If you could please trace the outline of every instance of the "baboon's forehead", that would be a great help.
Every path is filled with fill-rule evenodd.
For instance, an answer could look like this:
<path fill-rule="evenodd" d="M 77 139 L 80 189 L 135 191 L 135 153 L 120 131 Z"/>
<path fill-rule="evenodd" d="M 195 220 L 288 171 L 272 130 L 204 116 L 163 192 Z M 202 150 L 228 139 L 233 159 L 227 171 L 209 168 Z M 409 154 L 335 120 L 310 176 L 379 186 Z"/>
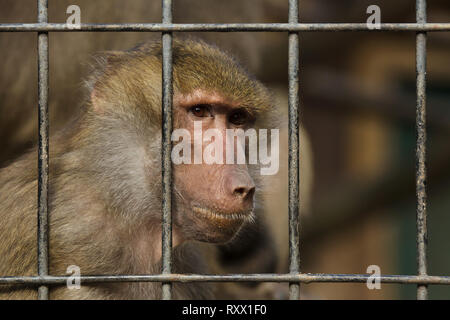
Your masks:
<path fill-rule="evenodd" d="M 173 63 L 173 68 L 174 88 L 181 92 L 186 94 L 201 89 L 219 93 L 231 100 L 239 100 L 250 105 L 263 104 L 262 99 L 268 99 L 268 94 L 265 88 L 255 79 L 233 58 L 214 47 L 207 48 L 185 48 L 181 50 L 174 50 Z M 264 104 L 269 102 L 264 100 Z"/>
<path fill-rule="evenodd" d="M 187 95 L 197 90 L 210 91 L 218 94 L 231 101 L 236 101 L 245 106 L 263 110 L 271 107 L 272 101 L 266 88 L 249 74 L 232 56 L 213 46 L 200 41 L 185 41 L 175 40 L 173 44 L 172 56 L 173 66 L 173 81 L 174 91 Z M 125 83 L 149 83 L 150 79 L 153 83 L 161 83 L 162 49 L 160 43 L 153 42 L 128 53 L 128 63 L 122 63 L 122 79 L 129 79 Z M 149 81 L 137 81 L 137 79 L 145 79 Z"/>
<path fill-rule="evenodd" d="M 225 88 L 229 87 L 235 89 L 239 87 L 248 87 L 254 81 L 245 69 L 230 55 L 221 50 L 215 46 L 198 40 L 177 40 L 173 41 L 172 55 L 174 82 L 182 89 L 188 89 L 195 88 L 199 86 L 203 87 L 207 86 Z M 160 42 L 152 42 L 144 45 L 136 51 L 141 58 L 144 53 L 144 60 L 151 61 L 156 57 L 161 66 L 162 54 L 162 50 Z"/>

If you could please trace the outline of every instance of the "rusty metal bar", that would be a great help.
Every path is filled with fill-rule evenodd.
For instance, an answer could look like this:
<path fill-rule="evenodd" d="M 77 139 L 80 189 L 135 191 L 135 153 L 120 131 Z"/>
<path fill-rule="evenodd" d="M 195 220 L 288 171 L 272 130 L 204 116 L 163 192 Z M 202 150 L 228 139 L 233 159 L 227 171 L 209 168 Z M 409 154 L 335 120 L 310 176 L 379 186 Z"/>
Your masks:
<path fill-rule="evenodd" d="M 162 128 L 162 193 L 163 191 L 162 203 L 162 274 L 171 274 L 172 260 L 171 254 L 172 248 L 172 208 L 171 204 L 172 182 L 171 151 L 172 115 L 172 100 L 173 94 L 172 71 L 172 33 L 163 31 L 162 36 Z M 172 0 L 162 0 L 162 18 L 163 24 L 168 24 L 172 23 Z M 171 300 L 171 282 L 162 283 L 162 300 Z"/>
<path fill-rule="evenodd" d="M 426 43 L 427 37 L 426 32 L 418 32 L 416 36 L 416 85 L 417 95 L 416 118 L 416 133 L 417 137 L 416 146 L 416 185 L 417 207 L 416 211 L 417 231 L 417 255 L 418 275 L 423 276 L 427 275 L 427 215 L 426 180 L 427 176 L 426 171 L 426 59 L 427 55 L 426 48 Z M 416 19 L 418 23 L 426 23 L 426 0 L 416 0 Z M 418 285 L 417 292 L 417 299 L 425 301 L 428 297 L 428 290 L 426 284 Z"/>
<path fill-rule="evenodd" d="M 107 32 L 115 32 L 119 31 L 124 32 L 311 32 L 342 31 L 367 31 L 372 32 L 393 31 L 402 32 L 406 31 L 419 32 L 437 32 L 450 31 L 450 23 L 380 23 L 380 29 L 369 29 L 366 23 L 251 23 L 213 24 L 167 24 L 163 23 L 113 24 L 81 24 L 80 29 L 70 29 L 67 24 L 57 23 L 23 23 L 19 24 L 0 24 L 0 32 L 88 32 L 98 31 Z"/>
<path fill-rule="evenodd" d="M 91 276 L 80 276 L 81 283 L 92 283 L 133 282 L 228 282 L 285 282 L 314 283 L 318 282 L 327 283 L 362 283 L 373 280 L 373 275 L 367 274 L 305 274 L 301 273 L 293 274 L 239 274 L 217 275 L 189 274 L 168 274 L 146 275 L 113 275 Z M 450 285 L 450 276 L 437 276 L 397 275 L 380 275 L 379 279 L 381 283 L 402 284 L 415 284 Z M 69 276 L 20 276 L 16 277 L 0 277 L 0 285 L 22 284 L 35 285 L 45 284 L 49 285 L 58 284 L 65 284 Z"/>
<path fill-rule="evenodd" d="M 48 253 L 49 248 L 48 221 L 48 206 L 49 146 L 49 130 L 48 107 L 49 56 L 48 37 L 48 32 L 38 32 L 38 122 L 39 137 L 38 150 L 38 206 L 37 237 L 38 246 L 37 250 L 38 254 L 38 276 L 47 276 L 49 268 Z M 45 24 L 48 20 L 48 0 L 38 0 L 38 21 Z M 38 300 L 48 300 L 49 292 L 48 286 L 42 285 L 38 287 Z"/>
<path fill-rule="evenodd" d="M 300 272 L 299 234 L 299 142 L 299 87 L 298 83 L 299 63 L 299 36 L 298 32 L 290 32 L 288 36 L 289 41 L 288 58 L 289 96 L 288 102 L 289 110 L 289 168 L 288 170 L 289 182 L 289 255 L 290 265 L 289 270 L 291 274 L 296 274 Z M 299 14 L 298 7 L 298 0 L 289 0 L 289 23 L 297 23 Z M 290 293 L 290 300 L 298 300 L 300 297 L 300 287 L 299 283 L 289 283 Z"/>

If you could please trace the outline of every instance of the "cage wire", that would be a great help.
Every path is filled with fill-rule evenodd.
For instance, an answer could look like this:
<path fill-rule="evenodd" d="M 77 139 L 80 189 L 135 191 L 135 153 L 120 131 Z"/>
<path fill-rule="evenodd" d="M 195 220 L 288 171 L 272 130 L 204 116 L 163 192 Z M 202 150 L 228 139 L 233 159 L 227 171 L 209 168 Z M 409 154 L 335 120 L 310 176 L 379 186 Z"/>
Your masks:
<path fill-rule="evenodd" d="M 37 286 L 39 300 L 49 299 L 49 285 L 65 284 L 69 276 L 53 276 L 49 274 L 48 186 L 49 182 L 49 129 L 48 106 L 49 74 L 49 32 L 161 32 L 163 49 L 162 88 L 162 222 L 162 274 L 142 275 L 112 275 L 80 276 L 81 283 L 134 282 L 162 282 L 162 299 L 171 299 L 172 282 L 288 282 L 290 287 L 289 299 L 300 299 L 300 283 L 325 282 L 366 282 L 370 276 L 366 274 L 322 274 L 302 273 L 300 269 L 299 228 L 299 116 L 299 33 L 306 32 L 337 31 L 396 32 L 416 32 L 416 169 L 416 194 L 417 204 L 416 211 L 417 233 L 417 275 L 381 275 L 378 280 L 382 283 L 411 284 L 417 285 L 417 299 L 428 299 L 428 285 L 450 285 L 450 276 L 433 276 L 427 274 L 427 207 L 425 183 L 426 179 L 426 82 L 427 32 L 450 32 L 450 23 L 426 23 L 426 0 L 416 0 L 416 23 L 381 23 L 377 29 L 372 29 L 365 23 L 299 23 L 298 0 L 289 0 L 289 23 L 177 24 L 172 23 L 172 0 L 162 0 L 162 23 L 118 24 L 82 24 L 76 29 L 71 28 L 66 24 L 48 22 L 48 0 L 37 0 L 38 10 L 38 23 L 16 23 L 0 24 L 0 32 L 38 32 L 38 115 L 39 126 L 38 163 L 38 263 L 38 276 L 0 276 L 0 284 L 25 284 Z M 181 274 L 173 274 L 171 254 L 172 245 L 171 196 L 172 179 L 170 154 L 171 150 L 170 136 L 172 129 L 172 42 L 173 32 L 284 32 L 288 32 L 289 122 L 289 172 L 289 274 L 229 274 L 225 275 Z"/>

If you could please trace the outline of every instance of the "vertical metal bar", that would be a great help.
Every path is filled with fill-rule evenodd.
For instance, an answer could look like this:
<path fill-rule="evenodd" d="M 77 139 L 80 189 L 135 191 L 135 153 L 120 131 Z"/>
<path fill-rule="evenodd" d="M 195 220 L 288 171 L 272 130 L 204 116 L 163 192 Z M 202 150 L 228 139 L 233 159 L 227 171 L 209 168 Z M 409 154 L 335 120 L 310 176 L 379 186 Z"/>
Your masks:
<path fill-rule="evenodd" d="M 426 32 L 418 32 L 416 35 L 416 85 L 417 95 L 416 118 L 416 133 L 417 137 L 416 146 L 416 185 L 417 207 L 416 213 L 417 227 L 417 253 L 418 275 L 427 275 L 427 257 L 426 253 L 427 247 L 427 214 L 426 209 L 427 205 L 426 196 L 426 43 L 427 37 Z M 417 23 L 426 23 L 426 0 L 416 0 L 416 17 Z M 418 285 L 417 292 L 417 299 L 425 301 L 428 297 L 428 292 L 427 285 Z"/>
<path fill-rule="evenodd" d="M 48 109 L 48 78 L 49 80 L 48 69 L 49 54 L 48 47 L 48 32 L 38 32 L 38 102 L 39 110 L 38 114 L 39 128 L 38 167 L 38 221 L 37 225 L 38 251 L 38 276 L 44 276 L 48 275 L 48 247 L 48 188 L 49 158 L 48 154 L 49 150 L 49 132 Z M 38 0 L 38 23 L 48 23 L 48 0 Z M 43 300 L 47 300 L 49 295 L 48 285 L 41 285 L 38 289 L 38 299 Z"/>
<path fill-rule="evenodd" d="M 162 89 L 162 190 L 163 194 L 162 207 L 162 274 L 171 274 L 172 229 L 171 212 L 171 194 L 172 178 L 171 155 L 171 141 L 170 137 L 172 130 L 172 97 L 173 93 L 172 72 L 172 33 L 163 31 L 162 36 L 162 80 L 163 84 Z M 162 22 L 167 24 L 172 23 L 172 0 L 163 0 L 162 5 Z M 171 283 L 162 283 L 162 299 L 167 300 L 171 300 Z"/>
<path fill-rule="evenodd" d="M 299 63 L 299 36 L 298 32 L 289 32 L 289 54 L 288 61 L 289 83 L 289 245 L 290 273 L 300 273 L 299 233 L 299 142 L 299 87 L 298 83 Z M 298 0 L 289 0 L 289 23 L 298 23 Z M 290 299 L 300 299 L 300 283 L 290 283 Z"/>

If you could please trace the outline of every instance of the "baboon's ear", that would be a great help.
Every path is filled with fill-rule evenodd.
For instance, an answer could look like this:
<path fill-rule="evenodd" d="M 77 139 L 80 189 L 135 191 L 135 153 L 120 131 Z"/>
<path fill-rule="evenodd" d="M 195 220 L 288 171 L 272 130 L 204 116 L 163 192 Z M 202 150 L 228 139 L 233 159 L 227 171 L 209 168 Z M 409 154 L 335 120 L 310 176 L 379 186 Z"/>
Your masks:
<path fill-rule="evenodd" d="M 105 80 L 110 76 L 117 67 L 123 60 L 125 53 L 120 51 L 110 51 L 106 52 L 101 52 L 96 54 L 92 57 L 92 61 L 90 65 L 90 73 L 89 77 L 87 81 L 87 86 L 90 91 L 90 99 L 93 110 L 100 113 L 104 112 L 104 101 L 102 92 L 107 85 Z"/>

